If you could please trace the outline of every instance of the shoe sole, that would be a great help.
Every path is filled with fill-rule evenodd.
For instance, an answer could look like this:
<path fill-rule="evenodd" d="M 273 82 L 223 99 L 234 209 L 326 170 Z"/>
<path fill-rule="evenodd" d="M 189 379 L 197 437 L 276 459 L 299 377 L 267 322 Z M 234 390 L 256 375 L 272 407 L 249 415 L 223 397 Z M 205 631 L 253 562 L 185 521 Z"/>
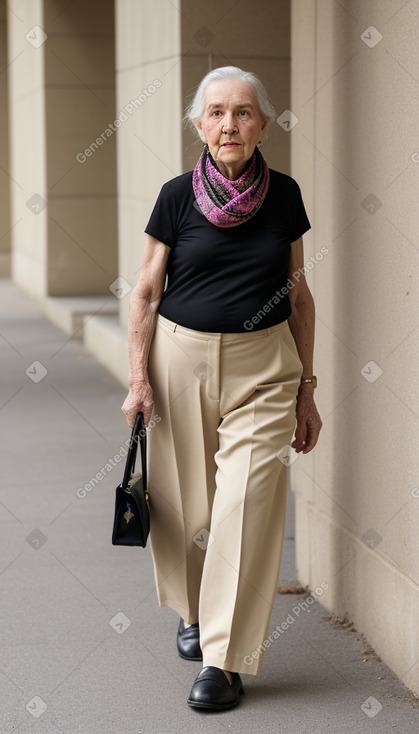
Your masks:
<path fill-rule="evenodd" d="M 203 703 L 198 701 L 194 701 L 190 699 L 187 699 L 187 704 L 194 708 L 205 709 L 211 711 L 216 711 L 227 710 L 233 708 L 238 705 L 239 701 L 239 696 L 244 694 L 244 689 L 242 686 L 238 693 L 238 696 L 236 700 L 228 704 L 217 704 Z"/>
<path fill-rule="evenodd" d="M 202 655 L 199 657 L 191 657 L 182 655 L 178 649 L 178 654 L 182 659 L 190 661 L 195 661 L 199 662 L 204 660 L 203 659 Z"/>
<path fill-rule="evenodd" d="M 227 705 L 208 704 L 192 701 L 188 699 L 187 702 L 192 708 L 195 708 L 210 711 L 217 711 L 228 710 L 235 707 L 239 703 L 239 699 Z"/>

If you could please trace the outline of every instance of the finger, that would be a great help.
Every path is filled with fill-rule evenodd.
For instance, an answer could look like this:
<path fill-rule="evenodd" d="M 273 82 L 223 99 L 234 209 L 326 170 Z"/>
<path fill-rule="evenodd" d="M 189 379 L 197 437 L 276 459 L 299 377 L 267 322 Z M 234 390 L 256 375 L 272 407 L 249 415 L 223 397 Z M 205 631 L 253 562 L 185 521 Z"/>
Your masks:
<path fill-rule="evenodd" d="M 143 410 L 144 418 L 144 422 L 146 426 L 147 427 L 148 427 L 151 419 L 153 404 L 149 405 L 151 406 L 144 406 L 144 412 Z"/>
<path fill-rule="evenodd" d="M 130 416 L 129 412 L 125 409 L 124 404 L 121 408 L 121 410 L 124 414 L 128 425 L 131 429 L 132 427 L 130 420 Z"/>
<path fill-rule="evenodd" d="M 297 452 L 301 451 L 304 447 L 306 442 L 307 436 L 307 428 L 306 424 L 301 422 L 297 420 L 297 425 L 295 433 L 295 439 L 291 445 Z"/>
<path fill-rule="evenodd" d="M 298 453 L 302 451 L 304 449 L 305 445 L 305 441 L 303 440 L 295 440 L 291 443 L 291 447 Z"/>
<path fill-rule="evenodd" d="M 308 436 L 306 444 L 303 451 L 304 454 L 310 452 L 316 445 L 318 441 L 319 434 L 319 430 L 314 432 L 309 432 L 309 436 Z"/>
<path fill-rule="evenodd" d="M 295 432 L 295 439 L 299 444 L 305 440 L 307 431 L 306 430 L 306 426 L 300 422 L 301 423 L 297 423 L 296 431 Z"/>
<path fill-rule="evenodd" d="M 310 452 L 314 447 L 316 443 L 315 441 L 313 444 L 309 443 L 307 443 L 304 447 L 302 451 L 303 454 L 306 454 Z"/>

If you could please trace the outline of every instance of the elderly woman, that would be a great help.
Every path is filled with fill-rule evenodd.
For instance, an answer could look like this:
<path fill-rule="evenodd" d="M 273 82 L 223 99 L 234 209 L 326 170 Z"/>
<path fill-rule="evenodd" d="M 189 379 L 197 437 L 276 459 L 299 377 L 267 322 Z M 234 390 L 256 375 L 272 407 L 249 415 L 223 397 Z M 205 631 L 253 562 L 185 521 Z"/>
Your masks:
<path fill-rule="evenodd" d="M 159 603 L 171 607 L 180 617 L 176 643 L 181 658 L 203 661 L 203 667 L 193 685 L 188 702 L 193 707 L 211 711 L 235 707 L 243 690 L 240 673 L 259 675 L 262 661 L 261 646 L 266 636 L 276 590 L 282 548 L 286 499 L 286 456 L 296 427 L 292 448 L 305 454 L 314 448 L 322 425 L 312 396 L 317 382 L 313 373 L 314 303 L 303 275 L 303 234 L 310 228 L 298 184 L 289 176 L 269 168 L 258 148 L 275 113 L 260 80 L 253 74 L 231 66 L 214 69 L 203 78 L 187 114 L 205 145 L 194 170 L 176 177 L 163 186 L 148 223 L 141 275 L 130 302 L 129 341 L 130 364 L 129 393 L 122 408 L 131 427 L 138 411 L 143 411 L 148 426 L 153 407 L 160 420 L 149 434 L 149 479 L 152 549 Z"/>

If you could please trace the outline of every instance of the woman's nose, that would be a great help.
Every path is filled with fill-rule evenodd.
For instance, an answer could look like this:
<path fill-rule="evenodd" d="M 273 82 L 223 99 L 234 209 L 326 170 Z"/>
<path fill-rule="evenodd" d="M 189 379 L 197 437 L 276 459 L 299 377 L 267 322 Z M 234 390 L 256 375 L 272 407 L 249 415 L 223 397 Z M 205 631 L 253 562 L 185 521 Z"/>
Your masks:
<path fill-rule="evenodd" d="M 229 134 L 235 130 L 237 128 L 235 120 L 233 114 L 229 113 L 226 113 L 226 114 L 223 121 L 222 131 L 227 134 Z"/>

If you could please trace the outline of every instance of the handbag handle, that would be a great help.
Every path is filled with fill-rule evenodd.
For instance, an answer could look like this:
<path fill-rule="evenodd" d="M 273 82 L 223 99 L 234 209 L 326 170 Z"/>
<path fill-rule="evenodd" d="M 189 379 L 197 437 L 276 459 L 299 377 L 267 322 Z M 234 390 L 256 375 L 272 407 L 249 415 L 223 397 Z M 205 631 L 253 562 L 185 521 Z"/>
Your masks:
<path fill-rule="evenodd" d="M 137 454 L 138 442 L 140 443 L 141 458 L 143 482 L 144 491 L 147 491 L 147 482 L 146 435 L 146 430 L 144 422 L 144 417 L 142 412 L 138 412 L 132 432 L 127 456 L 125 469 L 122 484 L 122 489 L 127 490 L 129 482 L 133 473 L 134 473 Z"/>

